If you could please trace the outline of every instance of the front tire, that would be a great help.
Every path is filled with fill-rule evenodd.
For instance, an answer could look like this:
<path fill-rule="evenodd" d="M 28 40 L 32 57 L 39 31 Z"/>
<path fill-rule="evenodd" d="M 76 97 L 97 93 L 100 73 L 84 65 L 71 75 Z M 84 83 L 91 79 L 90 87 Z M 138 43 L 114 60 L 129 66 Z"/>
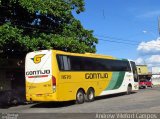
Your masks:
<path fill-rule="evenodd" d="M 128 85 L 126 94 L 129 95 L 132 93 L 132 86 L 130 85 Z"/>
<path fill-rule="evenodd" d="M 78 90 L 76 96 L 76 102 L 77 104 L 81 104 L 84 103 L 84 98 L 85 100 L 84 95 L 84 94 L 83 90 Z"/>
<path fill-rule="evenodd" d="M 90 102 L 94 101 L 95 97 L 95 92 L 93 88 L 89 88 L 86 94 L 85 100 L 88 102 Z"/>

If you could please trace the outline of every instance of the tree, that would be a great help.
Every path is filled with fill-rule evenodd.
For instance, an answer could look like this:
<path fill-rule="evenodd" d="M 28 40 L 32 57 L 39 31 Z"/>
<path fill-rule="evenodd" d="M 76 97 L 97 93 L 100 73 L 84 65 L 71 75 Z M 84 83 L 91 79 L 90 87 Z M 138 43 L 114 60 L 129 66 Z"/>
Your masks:
<path fill-rule="evenodd" d="M 15 57 L 20 56 L 24 57 L 25 54 L 30 51 L 46 49 L 56 49 L 66 51 L 83 53 L 86 52 L 91 52 L 93 53 L 97 51 L 95 45 L 99 42 L 93 35 L 93 31 L 84 29 L 79 20 L 76 20 L 72 14 L 74 11 L 78 14 L 84 11 L 84 0 L 0 0 L 0 52 L 1 56 L 6 57 Z"/>

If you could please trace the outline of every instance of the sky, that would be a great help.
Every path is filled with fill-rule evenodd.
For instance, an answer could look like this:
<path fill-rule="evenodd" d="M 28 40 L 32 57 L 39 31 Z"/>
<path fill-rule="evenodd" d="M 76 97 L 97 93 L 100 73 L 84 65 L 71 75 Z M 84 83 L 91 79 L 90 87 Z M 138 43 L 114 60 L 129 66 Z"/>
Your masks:
<path fill-rule="evenodd" d="M 125 58 L 133 60 L 140 65 L 147 64 L 149 68 L 156 66 L 160 66 L 160 41 L 158 29 L 158 16 L 160 16 L 160 0 L 85 0 L 85 11 L 79 14 L 73 14 L 79 20 L 80 20 L 85 29 L 92 30 L 94 31 L 94 37 L 98 38 L 99 42 L 96 46 L 97 54 L 110 55 L 119 58 Z"/>

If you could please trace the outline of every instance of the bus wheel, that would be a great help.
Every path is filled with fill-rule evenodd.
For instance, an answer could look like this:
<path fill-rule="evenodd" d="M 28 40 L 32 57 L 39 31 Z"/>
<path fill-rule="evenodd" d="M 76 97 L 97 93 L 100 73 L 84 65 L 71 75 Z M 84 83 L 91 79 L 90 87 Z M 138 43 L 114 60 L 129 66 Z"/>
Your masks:
<path fill-rule="evenodd" d="M 126 94 L 128 95 L 131 94 L 132 90 L 132 86 L 130 85 L 128 85 Z"/>
<path fill-rule="evenodd" d="M 76 96 L 76 102 L 77 104 L 81 104 L 84 103 L 84 94 L 83 90 L 78 90 Z"/>
<path fill-rule="evenodd" d="M 93 88 L 89 88 L 86 94 L 85 99 L 87 102 L 91 102 L 94 101 L 95 96 L 95 92 Z"/>

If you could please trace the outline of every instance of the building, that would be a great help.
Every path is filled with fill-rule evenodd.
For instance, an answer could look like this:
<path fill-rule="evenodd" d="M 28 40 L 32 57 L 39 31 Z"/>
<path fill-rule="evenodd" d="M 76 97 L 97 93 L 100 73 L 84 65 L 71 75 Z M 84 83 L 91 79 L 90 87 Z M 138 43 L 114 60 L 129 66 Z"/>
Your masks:
<path fill-rule="evenodd" d="M 148 74 L 148 69 L 147 65 L 136 65 L 137 69 L 138 75 L 144 75 Z"/>
<path fill-rule="evenodd" d="M 150 80 L 152 75 L 153 74 L 149 73 L 148 66 L 146 65 L 136 65 L 139 78 L 140 82 L 142 80 Z"/>
<path fill-rule="evenodd" d="M 155 66 L 153 67 L 152 67 L 151 71 L 152 69 L 152 81 L 153 85 L 160 85 L 160 67 L 156 66 Z"/>
<path fill-rule="evenodd" d="M 4 59 L 0 58 L 0 94 L 4 94 L 2 95 L 0 95 L 0 102 L 1 102 L 3 97 L 1 96 L 7 96 L 9 95 L 6 93 L 12 92 L 10 93 L 15 92 L 16 92 L 17 95 L 21 97 L 25 98 L 25 80 L 24 67 L 24 63 L 21 61 L 17 59 Z M 4 97 L 7 98 L 12 98 L 10 97 Z"/>
<path fill-rule="evenodd" d="M 160 74 L 160 67 L 156 66 L 153 66 L 151 70 L 152 70 L 152 74 Z"/>

